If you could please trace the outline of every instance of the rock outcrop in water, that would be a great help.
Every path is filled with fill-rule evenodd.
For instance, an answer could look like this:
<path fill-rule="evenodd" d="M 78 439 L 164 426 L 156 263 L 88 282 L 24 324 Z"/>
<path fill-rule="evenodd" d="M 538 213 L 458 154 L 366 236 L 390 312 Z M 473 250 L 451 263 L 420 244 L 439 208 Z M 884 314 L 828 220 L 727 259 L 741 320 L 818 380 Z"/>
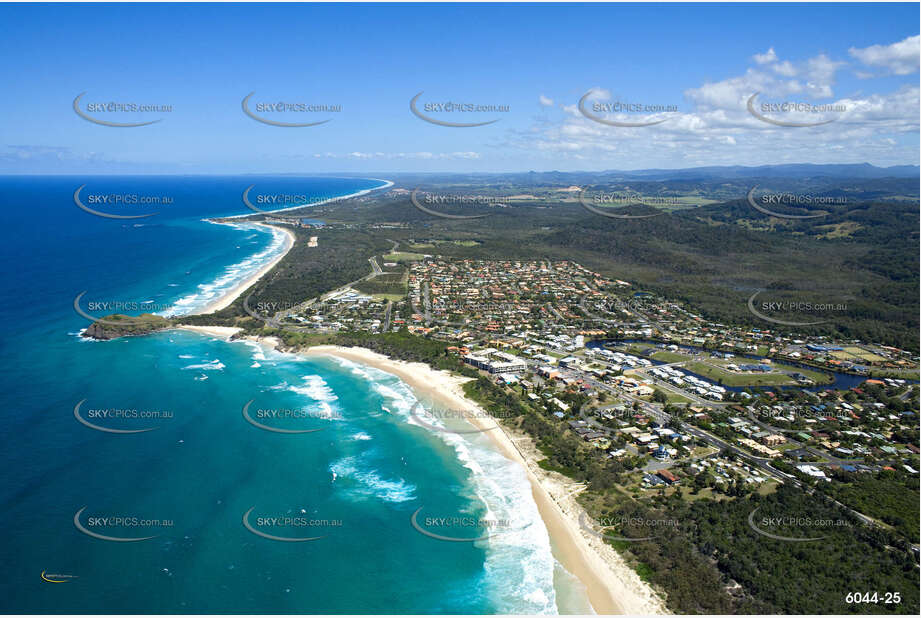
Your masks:
<path fill-rule="evenodd" d="M 144 335 L 171 327 L 171 321 L 155 314 L 146 313 L 138 316 L 130 316 L 115 314 L 101 318 L 88 327 L 83 333 L 84 337 L 100 340 L 109 340 L 125 336 L 133 336 Z"/>

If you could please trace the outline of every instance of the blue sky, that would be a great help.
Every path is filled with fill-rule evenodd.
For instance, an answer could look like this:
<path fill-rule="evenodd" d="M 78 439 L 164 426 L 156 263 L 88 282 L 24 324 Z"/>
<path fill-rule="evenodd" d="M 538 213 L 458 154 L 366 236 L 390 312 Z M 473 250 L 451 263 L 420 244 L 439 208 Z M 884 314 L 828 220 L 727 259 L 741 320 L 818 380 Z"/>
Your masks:
<path fill-rule="evenodd" d="M 754 165 L 799 162 L 830 163 L 917 164 L 919 159 L 918 4 L 865 4 L 600 5 L 510 4 L 299 5 L 287 4 L 137 4 L 1 5 L 0 74 L 6 95 L 0 130 L 0 173 L 300 173 L 323 172 L 582 170 L 692 167 L 699 165 Z M 839 110 L 821 114 L 772 114 L 789 121 L 835 119 L 819 127 L 779 127 L 753 117 L 744 106 L 756 90 L 762 102 L 836 103 Z M 71 103 L 83 91 L 82 103 L 111 101 L 171 105 L 170 113 L 91 113 L 96 118 L 124 122 L 162 119 L 158 124 L 129 128 L 104 127 L 76 116 Z M 409 100 L 421 90 L 420 104 L 443 101 L 508 106 L 508 112 L 427 115 L 456 123 L 500 119 L 488 126 L 457 128 L 428 123 L 410 113 Z M 261 116 L 290 123 L 333 119 L 320 126 L 285 128 L 260 123 L 243 114 L 241 100 L 255 91 L 252 101 L 340 105 L 341 112 L 266 113 Z M 666 120 L 650 127 L 612 127 L 586 117 L 576 105 L 591 90 L 589 102 L 673 106 L 674 112 L 598 114 L 614 121 Z"/>

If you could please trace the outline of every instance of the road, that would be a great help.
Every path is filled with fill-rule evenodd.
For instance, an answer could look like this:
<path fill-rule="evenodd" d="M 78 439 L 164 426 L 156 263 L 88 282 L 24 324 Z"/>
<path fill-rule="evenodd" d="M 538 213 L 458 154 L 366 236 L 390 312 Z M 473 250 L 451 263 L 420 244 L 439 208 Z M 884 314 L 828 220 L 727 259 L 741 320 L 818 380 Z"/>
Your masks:
<path fill-rule="evenodd" d="M 425 281 L 423 284 L 423 298 L 424 320 L 426 326 L 430 325 L 432 321 L 432 317 L 430 295 L 430 289 L 429 282 Z"/>
<path fill-rule="evenodd" d="M 381 332 L 385 333 L 390 331 L 390 327 L 392 308 L 392 301 L 388 300 L 385 308 L 384 317 L 382 328 Z"/>

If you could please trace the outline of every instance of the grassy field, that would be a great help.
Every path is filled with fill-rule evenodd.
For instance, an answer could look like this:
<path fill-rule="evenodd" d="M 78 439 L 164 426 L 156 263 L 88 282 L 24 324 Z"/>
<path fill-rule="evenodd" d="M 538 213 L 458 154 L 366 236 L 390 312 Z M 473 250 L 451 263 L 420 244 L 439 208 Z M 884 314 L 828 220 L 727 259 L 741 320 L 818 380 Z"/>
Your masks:
<path fill-rule="evenodd" d="M 408 288 L 406 280 L 406 273 L 383 273 L 372 279 L 360 282 L 353 286 L 355 289 L 366 294 L 386 296 L 391 300 L 400 300 L 407 294 Z"/>
<path fill-rule="evenodd" d="M 773 371 L 766 373 L 740 373 L 721 368 L 732 361 L 719 361 L 712 359 L 706 362 L 692 361 L 684 365 L 688 370 L 715 381 L 720 381 L 727 386 L 781 386 L 797 384 L 796 380 L 785 373 L 779 373 L 780 371 L 801 373 L 811 379 L 817 384 L 830 383 L 826 373 L 772 362 Z"/>
<path fill-rule="evenodd" d="M 395 252 L 397 253 L 384 254 L 382 257 L 385 262 L 405 262 L 420 261 L 424 258 L 423 254 L 407 252 Z"/>
<path fill-rule="evenodd" d="M 687 355 L 668 351 L 658 351 L 651 356 L 652 359 L 668 363 L 689 361 L 691 357 Z"/>
<path fill-rule="evenodd" d="M 775 373 L 755 374 L 742 374 L 721 369 L 709 364 L 697 361 L 693 361 L 684 366 L 690 371 L 728 386 L 778 386 L 796 384 L 795 380 L 788 375 Z"/>
<path fill-rule="evenodd" d="M 687 398 L 669 391 L 665 390 L 667 398 L 667 403 L 676 404 L 682 404 L 689 403 L 692 401 Z"/>
<path fill-rule="evenodd" d="M 869 362 L 881 362 L 885 360 L 884 358 L 871 352 L 855 346 L 844 347 L 844 350 L 840 352 L 834 352 L 832 355 L 839 358 L 850 360 L 861 360 Z M 842 356 L 837 355 L 842 354 Z"/>
<path fill-rule="evenodd" d="M 479 241 L 473 240 L 455 240 L 434 240 L 409 244 L 408 246 L 412 249 L 418 250 L 423 249 L 431 249 L 437 247 L 437 246 L 450 245 L 461 247 L 475 247 L 483 243 Z"/>

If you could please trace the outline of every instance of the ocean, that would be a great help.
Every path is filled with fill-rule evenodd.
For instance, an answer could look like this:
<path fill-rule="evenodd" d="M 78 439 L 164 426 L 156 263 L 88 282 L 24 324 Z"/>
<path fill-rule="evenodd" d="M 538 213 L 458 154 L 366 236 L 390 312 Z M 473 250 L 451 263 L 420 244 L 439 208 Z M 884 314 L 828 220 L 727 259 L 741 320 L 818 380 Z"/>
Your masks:
<path fill-rule="evenodd" d="M 590 611 L 579 584 L 557 564 L 523 470 L 497 453 L 484 435 L 438 431 L 416 422 L 409 411 L 417 401 L 412 391 L 394 375 L 344 360 L 283 354 L 252 342 L 229 342 L 212 336 L 177 330 L 105 342 L 88 341 L 78 335 L 90 323 L 75 311 L 74 303 L 91 315 L 151 311 L 167 315 L 194 313 L 280 254 L 282 236 L 254 226 L 214 225 L 202 218 L 247 214 L 241 195 L 251 185 L 250 202 L 266 209 L 294 204 L 254 196 L 295 196 L 314 201 L 381 188 L 383 180 L 350 178 L 250 177 L 98 177 L 2 177 L 0 186 L 5 274 L 0 311 L 7 329 L 1 342 L 5 473 L 0 484 L 3 572 L 0 584 L 3 611 L 38 613 L 565 613 Z M 158 214 L 145 218 L 117 219 L 92 215 L 80 206 L 108 215 Z"/>

